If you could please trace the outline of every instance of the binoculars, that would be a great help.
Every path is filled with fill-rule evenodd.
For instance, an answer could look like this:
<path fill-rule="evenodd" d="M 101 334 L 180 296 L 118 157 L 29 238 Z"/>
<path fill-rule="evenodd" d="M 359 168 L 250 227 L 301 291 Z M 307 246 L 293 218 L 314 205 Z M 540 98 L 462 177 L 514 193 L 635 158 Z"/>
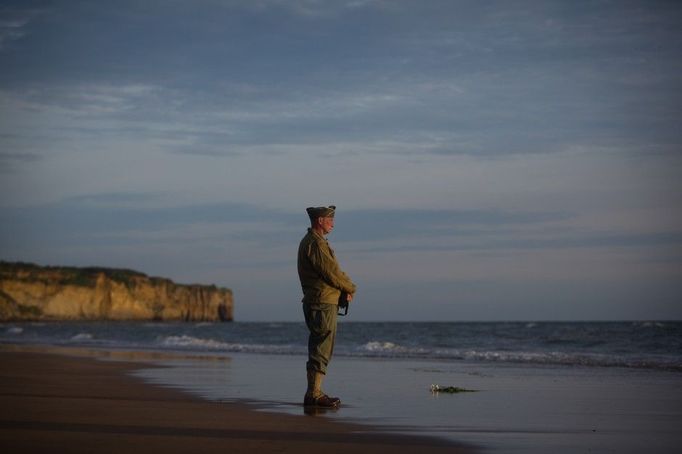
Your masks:
<path fill-rule="evenodd" d="M 345 292 L 341 292 L 338 303 L 338 315 L 343 316 L 347 315 L 348 313 L 349 305 L 348 298 L 348 294 Z"/>

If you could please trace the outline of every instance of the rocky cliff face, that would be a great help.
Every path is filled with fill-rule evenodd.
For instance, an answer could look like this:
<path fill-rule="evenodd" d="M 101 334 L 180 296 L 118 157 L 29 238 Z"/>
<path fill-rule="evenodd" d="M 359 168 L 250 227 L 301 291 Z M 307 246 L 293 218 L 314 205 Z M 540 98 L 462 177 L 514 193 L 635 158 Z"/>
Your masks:
<path fill-rule="evenodd" d="M 231 321 L 233 317 L 233 302 L 231 290 L 214 286 L 177 284 L 167 279 L 152 277 L 130 270 L 93 268 L 42 267 L 30 264 L 0 262 L 0 320 L 174 320 L 197 321 Z"/>

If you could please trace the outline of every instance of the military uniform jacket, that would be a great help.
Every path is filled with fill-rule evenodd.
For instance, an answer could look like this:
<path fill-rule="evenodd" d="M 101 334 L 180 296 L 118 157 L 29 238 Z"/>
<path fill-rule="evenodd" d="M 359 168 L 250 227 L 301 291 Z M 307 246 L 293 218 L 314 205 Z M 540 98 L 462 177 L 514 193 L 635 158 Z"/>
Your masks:
<path fill-rule="evenodd" d="M 333 251 L 324 237 L 309 228 L 308 232 L 300 242 L 298 253 L 298 272 L 304 296 L 302 301 L 307 304 L 314 303 L 338 304 L 341 292 L 355 294 L 356 286 L 351 280 L 340 268 Z"/>

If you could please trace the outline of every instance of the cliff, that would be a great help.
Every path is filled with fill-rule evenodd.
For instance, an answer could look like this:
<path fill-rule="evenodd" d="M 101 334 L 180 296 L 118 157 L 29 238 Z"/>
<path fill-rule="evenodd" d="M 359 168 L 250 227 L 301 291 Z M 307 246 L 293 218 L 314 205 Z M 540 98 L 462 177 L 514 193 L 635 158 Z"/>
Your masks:
<path fill-rule="evenodd" d="M 177 284 L 168 279 L 153 277 L 132 270 L 103 268 L 45 267 L 31 264 L 0 262 L 0 320 L 174 320 L 197 321 L 231 321 L 233 317 L 233 302 L 231 290 L 210 285 L 187 285 Z"/>

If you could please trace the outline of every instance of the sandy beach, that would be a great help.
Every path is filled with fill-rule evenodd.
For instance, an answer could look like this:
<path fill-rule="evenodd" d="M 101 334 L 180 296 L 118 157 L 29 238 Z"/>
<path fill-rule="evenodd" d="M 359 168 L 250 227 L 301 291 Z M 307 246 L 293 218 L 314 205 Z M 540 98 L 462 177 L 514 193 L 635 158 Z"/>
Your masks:
<path fill-rule="evenodd" d="M 682 395 L 677 372 L 607 368 L 520 365 L 472 362 L 449 362 L 412 359 L 343 358 L 334 359 L 333 372 L 326 381 L 326 389 L 343 397 L 344 406 L 338 411 L 324 414 L 324 419 L 382 429 L 383 433 L 409 434 L 432 437 L 476 447 L 479 451 L 493 453 L 573 454 L 577 452 L 624 453 L 676 453 L 682 441 L 678 428 L 682 417 Z M 297 356 L 231 353 L 228 361 L 205 357 L 199 358 L 160 359 L 158 363 L 169 367 L 140 369 L 133 373 L 152 383 L 176 386 L 209 401 L 246 403 L 268 411 L 294 416 L 303 414 L 298 399 L 302 385 L 302 368 L 305 358 Z M 479 391 L 452 395 L 429 393 L 429 383 L 458 386 Z"/>
<path fill-rule="evenodd" d="M 620 323 L 518 324 L 371 324 L 344 324 L 343 350 L 334 359 L 323 389 L 343 399 L 340 410 L 307 415 L 300 402 L 305 389 L 305 355 L 298 352 L 299 324 L 265 323 L 204 324 L 88 323 L 10 324 L 0 325 L 0 452 L 116 452 L 133 449 L 161 449 L 171 452 L 225 452 L 308 452 L 315 449 L 325 452 L 470 452 L 538 454 L 609 453 L 677 453 L 682 442 L 679 426 L 682 416 L 679 357 L 674 352 L 679 344 L 679 324 Z M 455 346 L 468 342 L 480 354 L 471 360 L 429 355 L 430 335 L 435 332 Z M 456 394 L 431 393 L 432 383 L 478 391 Z M 544 339 L 574 339 L 568 352 L 557 351 L 557 344 Z M 401 337 L 418 340 L 417 348 L 407 350 Z M 510 350 L 507 344 L 515 336 L 524 340 Z M 599 341 L 596 351 L 582 343 Z"/>
<path fill-rule="evenodd" d="M 0 373 L 0 451 L 16 453 L 60 452 L 77 453 L 161 452 L 168 453 L 193 452 L 270 453 L 305 452 L 346 453 L 350 451 L 361 453 L 459 453 L 476 452 L 471 448 L 435 438 L 381 433 L 365 425 L 361 426 L 319 417 L 258 412 L 244 404 L 205 401 L 180 390 L 150 385 L 131 375 L 142 364 L 122 361 L 106 361 L 57 353 L 42 353 L 2 349 L 0 353 L 1 368 Z"/>

